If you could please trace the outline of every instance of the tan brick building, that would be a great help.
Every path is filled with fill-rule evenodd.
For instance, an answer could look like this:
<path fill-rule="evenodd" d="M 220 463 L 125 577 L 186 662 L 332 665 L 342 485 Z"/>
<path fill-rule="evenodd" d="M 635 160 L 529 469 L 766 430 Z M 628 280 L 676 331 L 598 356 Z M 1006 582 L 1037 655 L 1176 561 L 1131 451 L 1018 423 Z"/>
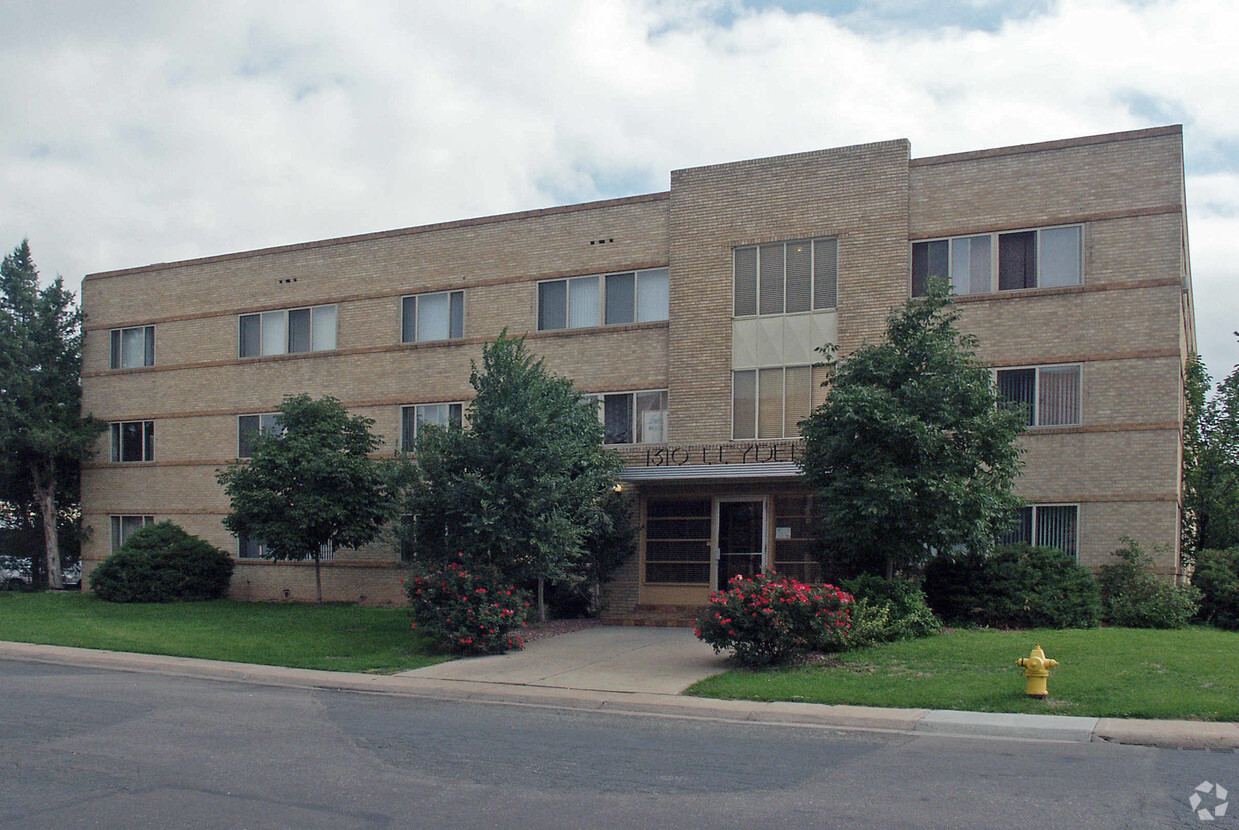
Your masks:
<path fill-rule="evenodd" d="M 266 424 L 285 393 L 332 394 L 371 419 L 391 450 L 413 437 L 419 424 L 459 418 L 470 397 L 469 362 L 504 328 L 523 334 L 553 370 L 599 396 L 609 438 L 629 463 L 624 479 L 642 514 L 641 550 L 611 585 L 612 612 L 643 604 L 699 604 L 727 574 L 767 565 L 809 576 L 808 496 L 796 476 L 797 422 L 822 398 L 814 347 L 834 341 L 845 353 L 882 335 L 886 314 L 936 275 L 953 281 L 965 329 L 976 334 L 1002 393 L 1029 404 L 1026 467 L 1017 489 L 1030 505 L 1015 535 L 1066 549 L 1094 568 L 1128 535 L 1159 551 L 1158 567 L 1169 576 L 1178 570 L 1183 361 L 1195 347 L 1179 126 L 916 159 L 902 140 L 674 171 L 669 192 L 461 221 L 90 275 L 85 280 L 84 409 L 112 425 L 83 476 L 86 570 L 143 521 L 169 519 L 239 556 L 232 592 L 237 598 L 312 598 L 312 568 L 260 559 L 257 542 L 232 538 L 220 523 L 228 508 L 214 471 L 246 453 L 247 436 Z M 399 602 L 398 559 L 391 543 L 332 552 L 323 587 L 332 599 Z"/>

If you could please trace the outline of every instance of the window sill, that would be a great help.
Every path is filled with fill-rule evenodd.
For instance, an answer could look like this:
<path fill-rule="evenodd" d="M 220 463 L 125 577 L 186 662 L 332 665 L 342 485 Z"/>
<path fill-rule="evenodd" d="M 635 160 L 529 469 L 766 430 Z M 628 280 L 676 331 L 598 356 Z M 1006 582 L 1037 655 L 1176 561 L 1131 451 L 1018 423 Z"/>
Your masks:
<path fill-rule="evenodd" d="M 244 356 L 238 357 L 237 361 L 243 364 L 268 361 L 291 360 L 334 354 L 339 349 L 332 349 L 330 350 L 322 350 L 292 353 L 285 353 L 274 355 Z"/>
<path fill-rule="evenodd" d="M 764 314 L 732 315 L 732 320 L 755 320 L 810 316 L 816 314 L 837 314 L 838 310 L 837 306 L 827 308 L 815 309 L 807 311 Z"/>
<path fill-rule="evenodd" d="M 999 300 L 1032 297 L 1045 297 L 1085 293 L 1096 289 L 1084 284 L 1078 285 L 1000 290 L 982 293 L 976 293 L 960 295 L 951 295 L 954 301 L 961 304 Z"/>
<path fill-rule="evenodd" d="M 669 326 L 669 320 L 643 322 L 548 330 L 541 330 L 529 332 L 527 336 L 531 338 L 541 338 L 564 337 L 582 334 L 604 334 L 665 328 Z"/>

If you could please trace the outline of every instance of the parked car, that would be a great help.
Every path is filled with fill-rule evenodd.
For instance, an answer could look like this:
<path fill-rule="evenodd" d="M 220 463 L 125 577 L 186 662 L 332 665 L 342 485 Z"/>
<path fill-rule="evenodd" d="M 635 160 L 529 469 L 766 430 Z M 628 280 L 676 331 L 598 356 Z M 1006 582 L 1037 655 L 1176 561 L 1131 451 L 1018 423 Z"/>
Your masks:
<path fill-rule="evenodd" d="M 32 565 L 30 557 L 21 557 L 9 555 L 0 555 L 0 590 L 19 590 L 26 591 L 32 589 Z M 81 567 L 79 562 L 63 569 L 62 574 L 65 589 L 81 589 Z"/>

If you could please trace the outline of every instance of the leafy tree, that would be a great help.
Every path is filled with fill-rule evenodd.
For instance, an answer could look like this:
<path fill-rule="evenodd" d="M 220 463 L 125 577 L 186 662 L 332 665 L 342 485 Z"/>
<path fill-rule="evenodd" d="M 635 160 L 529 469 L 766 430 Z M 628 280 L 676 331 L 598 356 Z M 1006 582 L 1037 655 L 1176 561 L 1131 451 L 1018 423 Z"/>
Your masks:
<path fill-rule="evenodd" d="M 392 465 L 368 457 L 381 443 L 370 431 L 374 420 L 350 414 L 335 397 L 314 400 L 308 395 L 286 396 L 278 411 L 279 432 L 262 432 L 254 439 L 250 461 L 237 461 L 216 475 L 230 498 L 232 512 L 223 522 L 234 533 L 262 540 L 267 557 L 278 560 L 300 560 L 310 556 L 314 560 L 317 600 L 322 601 L 320 548 L 329 543 L 351 549 L 372 541 L 395 511 L 397 482 Z"/>
<path fill-rule="evenodd" d="M 1224 380 L 1218 383 L 1213 396 L 1206 399 L 1211 379 L 1197 357 L 1193 356 L 1187 366 L 1185 376 L 1185 412 L 1183 474 L 1184 481 L 1183 550 L 1190 555 L 1204 549 L 1225 549 L 1239 544 L 1239 366 Z"/>
<path fill-rule="evenodd" d="M 833 347 L 824 348 L 831 371 L 827 400 L 802 423 L 804 476 L 819 492 L 820 542 L 835 561 L 863 571 L 884 571 L 889 579 L 896 570 L 919 562 L 933 550 L 944 551 L 960 546 L 987 550 L 1020 503 L 1010 490 L 1021 466 L 1016 439 L 1023 429 L 1023 416 L 1000 404 L 988 371 L 974 359 L 975 337 L 960 335 L 946 284 L 934 283 L 925 297 L 916 298 L 889 314 L 884 342 L 863 346 L 847 358 L 837 359 Z"/>
<path fill-rule="evenodd" d="M 506 331 L 484 349 L 481 367 L 473 363 L 469 381 L 477 394 L 468 409 L 468 427 L 428 428 L 419 432 L 416 449 L 418 462 L 412 480 L 403 535 L 419 560 L 433 564 L 463 554 L 465 568 L 492 571 L 520 584 L 538 584 L 540 618 L 545 618 L 544 585 L 574 586 L 599 570 L 588 544 L 609 534 L 603 499 L 613 487 L 623 462 L 602 446 L 604 434 L 595 402 L 574 389 L 572 381 L 552 375 L 525 347 L 523 339 L 509 337 Z"/>
<path fill-rule="evenodd" d="M 0 481 L 6 501 L 18 508 L 33 504 L 42 530 L 47 582 L 53 588 L 63 588 L 61 553 L 58 530 L 76 512 L 64 502 L 76 496 L 80 463 L 92 455 L 94 444 L 107 425 L 93 418 L 81 418 L 81 327 L 84 316 L 59 276 L 47 287 L 40 288 L 37 270 L 26 239 L 0 263 Z"/>

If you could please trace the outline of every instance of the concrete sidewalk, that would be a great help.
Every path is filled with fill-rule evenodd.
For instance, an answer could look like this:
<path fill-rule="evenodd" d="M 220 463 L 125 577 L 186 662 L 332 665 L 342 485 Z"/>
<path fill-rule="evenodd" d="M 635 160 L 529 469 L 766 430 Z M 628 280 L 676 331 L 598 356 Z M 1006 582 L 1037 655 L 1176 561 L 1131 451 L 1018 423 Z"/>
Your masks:
<path fill-rule="evenodd" d="M 658 629 L 618 629 L 604 626 L 531 643 L 529 660 L 515 660 L 520 654 L 459 661 L 392 676 L 296 669 L 196 659 L 8 642 L 0 642 L 0 660 L 16 660 L 302 689 L 342 690 L 364 693 L 636 715 L 784 725 L 798 727 L 993 738 L 1084 742 L 1099 741 L 1190 749 L 1239 749 L 1239 724 L 983 713 L 800 703 L 717 700 L 682 696 L 675 691 L 657 691 L 656 672 L 666 670 L 677 654 L 692 661 L 664 684 L 670 690 L 695 674 L 706 676 L 724 668 L 706 647 Z M 621 653 L 609 654 L 604 650 L 609 638 Z M 455 676 L 432 676 L 434 668 Z M 632 689 L 599 689 L 624 685 Z"/>
<path fill-rule="evenodd" d="M 622 692 L 677 695 L 698 681 L 728 669 L 727 662 L 686 628 L 624 627 L 603 625 L 534 641 L 523 650 L 500 655 L 462 659 L 401 673 L 403 677 L 570 689 L 582 691 Z"/>

